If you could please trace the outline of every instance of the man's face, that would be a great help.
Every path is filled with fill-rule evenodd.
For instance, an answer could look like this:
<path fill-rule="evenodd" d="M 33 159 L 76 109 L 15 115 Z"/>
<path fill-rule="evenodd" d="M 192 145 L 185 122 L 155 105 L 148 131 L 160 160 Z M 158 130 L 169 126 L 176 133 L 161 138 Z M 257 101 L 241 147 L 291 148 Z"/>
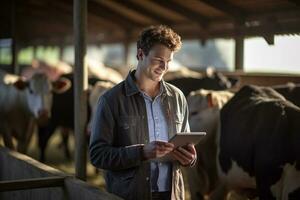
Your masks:
<path fill-rule="evenodd" d="M 139 62 L 141 62 L 141 69 L 143 73 L 145 76 L 153 81 L 157 82 L 161 81 L 163 76 L 167 71 L 169 66 L 169 62 L 173 59 L 173 53 L 170 49 L 165 46 L 160 44 L 157 44 L 152 47 L 147 56 L 145 55 L 141 49 L 138 50 L 138 54 Z"/>

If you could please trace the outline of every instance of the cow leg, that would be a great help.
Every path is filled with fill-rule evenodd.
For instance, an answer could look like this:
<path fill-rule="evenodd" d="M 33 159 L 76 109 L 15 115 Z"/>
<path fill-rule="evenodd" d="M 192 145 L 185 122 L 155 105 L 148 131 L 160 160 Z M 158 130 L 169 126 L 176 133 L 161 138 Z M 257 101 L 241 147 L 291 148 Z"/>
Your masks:
<path fill-rule="evenodd" d="M 184 171 L 187 176 L 189 187 L 191 198 L 193 200 L 202 200 L 204 199 L 204 195 L 208 190 L 208 179 L 207 175 L 204 170 L 196 166 L 194 167 L 185 169 Z"/>
<path fill-rule="evenodd" d="M 4 145 L 10 149 L 15 150 L 16 150 L 13 143 L 13 137 L 12 139 L 11 129 L 10 131 L 7 127 L 3 132 L 3 137 Z"/>
<path fill-rule="evenodd" d="M 35 121 L 32 117 L 29 121 L 27 128 L 26 132 L 25 130 L 24 140 L 20 141 L 18 141 L 18 151 L 22 153 L 26 153 L 30 142 L 34 131 L 35 123 Z"/>
<path fill-rule="evenodd" d="M 68 145 L 69 137 L 70 129 L 65 127 L 62 127 L 61 129 L 61 133 L 63 141 L 64 152 L 67 159 L 70 160 L 71 158 L 70 150 L 69 149 Z"/>
<path fill-rule="evenodd" d="M 38 140 L 40 152 L 40 157 L 39 159 L 41 162 L 45 162 L 46 160 L 45 153 L 46 149 L 49 139 L 56 129 L 57 128 L 50 123 L 47 126 L 41 127 L 39 125 L 38 130 Z"/>
<path fill-rule="evenodd" d="M 275 194 L 272 194 L 271 190 L 271 186 L 278 180 L 279 180 L 279 177 L 276 177 L 282 173 L 281 169 L 274 169 L 271 167 L 265 166 L 266 169 L 262 169 L 258 171 L 256 171 L 256 182 L 259 199 L 265 199 L 272 200 L 276 200 Z"/>
<path fill-rule="evenodd" d="M 299 170 L 296 164 L 294 164 L 287 163 L 281 168 L 283 168 L 283 172 L 281 177 L 271 188 L 271 192 L 275 195 L 277 199 L 286 200 L 300 199 L 300 168 Z"/>
<path fill-rule="evenodd" d="M 225 185 L 226 184 L 220 183 L 218 184 L 217 185 L 217 186 L 209 196 L 209 200 L 226 200 L 227 198 L 227 193 L 228 191 Z"/>

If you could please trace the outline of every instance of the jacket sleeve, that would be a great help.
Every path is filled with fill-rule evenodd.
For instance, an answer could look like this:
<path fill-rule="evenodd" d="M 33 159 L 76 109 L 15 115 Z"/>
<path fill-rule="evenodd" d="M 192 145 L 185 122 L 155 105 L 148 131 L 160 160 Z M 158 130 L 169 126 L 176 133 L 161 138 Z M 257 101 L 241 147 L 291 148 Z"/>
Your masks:
<path fill-rule="evenodd" d="M 110 108 L 106 101 L 105 97 L 103 95 L 99 100 L 96 113 L 93 120 L 92 125 L 91 136 L 90 140 L 89 151 L 91 162 L 95 167 L 105 169 L 116 170 L 120 170 L 135 167 L 141 164 L 143 158 L 142 154 L 143 146 L 141 145 L 134 145 L 122 147 L 114 147 L 113 143 L 116 132 L 114 131 L 115 129 L 116 122 L 113 116 Z"/>
<path fill-rule="evenodd" d="M 189 112 L 187 102 L 185 97 L 183 95 L 182 99 L 183 103 L 182 108 L 182 112 L 184 117 L 183 118 L 182 128 L 181 132 L 190 132 L 190 128 L 188 120 L 189 114 Z"/>

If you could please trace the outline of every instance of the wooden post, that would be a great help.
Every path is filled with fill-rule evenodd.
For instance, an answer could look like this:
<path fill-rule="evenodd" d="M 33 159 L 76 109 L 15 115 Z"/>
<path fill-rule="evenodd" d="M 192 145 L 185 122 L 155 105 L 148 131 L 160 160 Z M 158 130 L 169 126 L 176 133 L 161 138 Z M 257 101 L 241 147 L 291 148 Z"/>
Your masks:
<path fill-rule="evenodd" d="M 86 54 L 86 44 L 87 8 L 87 0 L 74 0 L 74 4 L 73 6 L 74 12 L 73 21 L 75 40 L 75 58 L 74 81 L 74 87 L 75 117 L 75 167 L 75 176 L 82 180 L 86 180 L 86 143 L 87 145 L 85 131 L 87 119 L 87 90 L 88 86 L 87 77 Z"/>
<path fill-rule="evenodd" d="M 58 48 L 59 52 L 59 60 L 62 61 L 64 60 L 64 53 L 65 45 L 63 40 L 58 47 L 59 49 Z"/>
<path fill-rule="evenodd" d="M 33 59 L 37 59 L 37 54 L 38 46 L 37 45 L 33 45 Z"/>
<path fill-rule="evenodd" d="M 129 60 L 128 61 L 129 57 L 129 52 L 130 42 L 131 30 L 126 30 L 126 37 L 124 43 L 123 42 L 124 48 L 124 62 L 126 66 L 126 67 L 130 67 L 128 66 L 129 62 L 128 64 Z"/>
<path fill-rule="evenodd" d="M 20 72 L 20 70 L 17 61 L 18 54 L 17 45 L 16 28 L 16 0 L 12 0 L 11 3 L 11 32 L 12 36 L 11 51 L 12 59 L 11 64 L 13 69 L 13 73 L 15 74 L 19 74 Z"/>
<path fill-rule="evenodd" d="M 235 39 L 235 70 L 240 70 L 242 71 L 244 67 L 243 65 L 244 59 L 244 38 L 241 36 L 237 36 Z"/>
<path fill-rule="evenodd" d="M 129 47 L 130 43 L 127 41 L 123 43 L 124 47 L 124 62 L 126 67 L 128 67 L 129 62 L 128 58 L 129 60 Z"/>

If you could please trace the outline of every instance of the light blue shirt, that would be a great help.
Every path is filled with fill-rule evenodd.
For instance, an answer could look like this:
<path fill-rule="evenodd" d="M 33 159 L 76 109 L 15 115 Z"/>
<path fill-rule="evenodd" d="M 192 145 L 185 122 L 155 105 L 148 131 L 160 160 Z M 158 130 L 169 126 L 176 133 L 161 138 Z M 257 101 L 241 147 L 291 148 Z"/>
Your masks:
<path fill-rule="evenodd" d="M 149 136 L 150 142 L 158 140 L 163 141 L 168 141 L 168 128 L 161 101 L 162 87 L 160 87 L 161 89 L 160 93 L 153 99 L 145 93 L 141 92 L 144 98 L 146 106 L 148 123 Z M 159 171 L 157 180 L 157 187 L 153 187 L 152 183 L 152 191 L 157 191 L 161 192 L 166 191 L 171 191 L 171 178 L 172 168 L 170 162 L 151 162 L 151 181 L 153 184 L 155 173 L 158 167 Z"/>

